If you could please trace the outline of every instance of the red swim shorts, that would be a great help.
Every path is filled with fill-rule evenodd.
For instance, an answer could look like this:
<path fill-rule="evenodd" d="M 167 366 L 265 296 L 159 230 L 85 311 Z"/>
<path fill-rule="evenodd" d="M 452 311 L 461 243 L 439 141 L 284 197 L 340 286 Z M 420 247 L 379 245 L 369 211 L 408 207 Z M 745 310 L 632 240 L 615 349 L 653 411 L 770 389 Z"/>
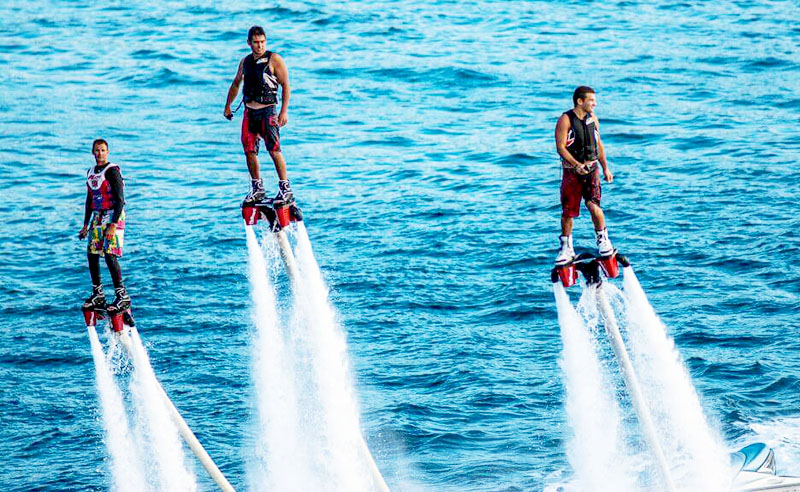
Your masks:
<path fill-rule="evenodd" d="M 562 209 L 562 215 L 569 217 L 578 217 L 580 213 L 580 207 L 581 199 L 587 202 L 593 202 L 600 206 L 601 196 L 601 182 L 599 165 L 593 171 L 585 175 L 581 175 L 571 169 L 562 168 L 562 181 L 560 189 L 560 193 Z"/>
<path fill-rule="evenodd" d="M 257 154 L 259 149 L 259 139 L 263 138 L 265 142 L 265 146 L 269 152 L 280 152 L 279 126 L 278 124 L 274 106 L 270 106 L 256 110 L 245 107 L 241 131 L 241 140 L 245 153 L 253 152 Z"/>

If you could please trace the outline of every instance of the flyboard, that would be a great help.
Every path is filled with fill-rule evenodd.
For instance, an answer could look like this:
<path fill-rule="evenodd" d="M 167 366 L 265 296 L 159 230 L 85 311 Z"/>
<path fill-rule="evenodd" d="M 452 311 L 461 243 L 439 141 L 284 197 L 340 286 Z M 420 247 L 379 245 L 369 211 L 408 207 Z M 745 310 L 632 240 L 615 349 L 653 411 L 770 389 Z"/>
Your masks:
<path fill-rule="evenodd" d="M 285 229 L 295 222 L 303 221 L 302 211 L 296 206 L 294 198 L 288 201 L 269 198 L 257 202 L 248 196 L 241 205 L 243 218 L 247 227 L 254 226 L 262 219 L 268 222 L 270 231 L 276 235 L 280 249 L 281 255 L 291 282 L 294 287 L 298 277 L 297 265 Z"/>
<path fill-rule="evenodd" d="M 241 205 L 243 219 L 246 227 L 253 227 L 261 220 L 266 220 L 270 231 L 275 234 L 283 261 L 293 289 L 299 288 L 300 279 L 297 264 L 286 230 L 293 223 L 303 221 L 303 213 L 296 205 L 294 197 L 287 201 L 278 199 L 268 198 L 257 202 L 248 196 Z M 384 479 L 364 438 L 360 434 L 359 441 L 363 455 L 372 473 L 373 480 L 380 492 L 391 492 Z"/>
<path fill-rule="evenodd" d="M 82 308 L 85 324 L 90 335 L 96 336 L 96 327 L 99 321 L 108 318 L 113 337 L 117 336 L 129 355 L 133 359 L 133 350 L 130 332 L 136 330 L 135 323 L 131 313 L 131 308 L 129 303 L 116 310 L 114 306 L 105 306 L 85 303 Z M 156 378 L 156 385 L 168 409 L 172 419 L 186 443 L 209 474 L 223 492 L 235 492 L 235 490 L 219 469 L 176 408 Z"/>
<path fill-rule="evenodd" d="M 564 265 L 558 265 L 551 270 L 551 280 L 554 285 L 561 283 L 565 289 L 576 284 L 580 274 L 584 277 L 587 286 L 597 289 L 598 308 L 604 320 L 606 331 L 635 411 L 649 447 L 656 460 L 668 490 L 672 491 L 676 490 L 670 474 L 670 470 L 651 416 L 645 404 L 638 380 L 622 338 L 612 309 L 603 291 L 600 287 L 604 279 L 617 278 L 620 274 L 620 265 L 624 268 L 631 266 L 629 260 L 615 249 L 609 256 L 599 256 L 588 253 L 580 254 Z M 731 454 L 734 476 L 731 492 L 800 492 L 800 477 L 778 476 L 776 470 L 774 451 L 764 443 L 753 443 Z"/>

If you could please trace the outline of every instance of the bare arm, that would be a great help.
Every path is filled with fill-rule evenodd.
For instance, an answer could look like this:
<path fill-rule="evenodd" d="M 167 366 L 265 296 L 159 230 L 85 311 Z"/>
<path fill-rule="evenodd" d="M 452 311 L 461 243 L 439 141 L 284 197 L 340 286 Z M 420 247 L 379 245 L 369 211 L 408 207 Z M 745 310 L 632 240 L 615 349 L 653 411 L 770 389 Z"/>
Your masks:
<path fill-rule="evenodd" d="M 569 164 L 569 166 L 579 172 L 583 165 L 572 156 L 567 149 L 567 139 L 570 128 L 570 122 L 569 118 L 566 114 L 562 114 L 557 123 L 555 131 L 556 149 L 561 158 Z"/>
<path fill-rule="evenodd" d="M 233 115 L 230 107 L 232 103 L 236 98 L 238 94 L 239 90 L 243 77 L 243 63 L 244 59 L 242 59 L 239 64 L 236 74 L 230 86 L 228 91 L 227 98 L 224 110 L 224 116 L 229 119 L 231 119 Z"/>
<path fill-rule="evenodd" d="M 278 83 L 282 86 L 281 103 L 281 108 L 278 117 L 278 122 L 280 126 L 284 126 L 288 121 L 288 110 L 291 93 L 288 70 L 282 57 L 278 54 L 274 54 L 274 73 Z"/>
<path fill-rule="evenodd" d="M 593 113 L 592 117 L 595 123 L 596 133 L 596 137 L 598 149 L 598 159 L 602 167 L 605 178 L 608 183 L 612 182 L 614 177 L 608 165 L 605 151 L 603 143 L 600 136 L 599 127 L 599 122 L 596 116 Z"/>

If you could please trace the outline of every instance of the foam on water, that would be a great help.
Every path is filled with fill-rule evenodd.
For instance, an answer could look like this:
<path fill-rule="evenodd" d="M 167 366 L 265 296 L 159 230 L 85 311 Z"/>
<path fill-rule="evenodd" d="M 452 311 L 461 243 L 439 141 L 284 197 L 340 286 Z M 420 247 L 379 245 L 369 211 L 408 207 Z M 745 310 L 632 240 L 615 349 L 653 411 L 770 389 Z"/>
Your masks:
<path fill-rule="evenodd" d="M 753 442 L 763 442 L 774 449 L 777 474 L 781 475 L 798 476 L 800 468 L 800 417 L 787 417 L 763 421 L 753 422 L 747 425 L 754 435 L 749 435 L 746 441 L 741 443 L 737 448 Z"/>
<path fill-rule="evenodd" d="M 95 365 L 96 384 L 101 407 L 101 412 L 105 436 L 105 442 L 110 458 L 110 464 L 113 480 L 112 490 L 123 492 L 139 492 L 147 489 L 147 483 L 144 476 L 138 450 L 132 437 L 121 391 L 115 381 L 113 373 L 104 353 L 95 328 L 91 326 L 88 330 L 93 360 Z"/>

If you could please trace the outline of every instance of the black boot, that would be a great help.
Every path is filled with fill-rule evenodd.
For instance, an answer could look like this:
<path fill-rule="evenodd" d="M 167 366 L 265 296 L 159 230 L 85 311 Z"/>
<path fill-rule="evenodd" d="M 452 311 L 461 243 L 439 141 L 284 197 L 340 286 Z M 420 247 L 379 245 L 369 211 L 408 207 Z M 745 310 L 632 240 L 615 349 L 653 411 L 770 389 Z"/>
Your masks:
<path fill-rule="evenodd" d="M 259 203 L 264 201 L 266 197 L 266 194 L 263 188 L 263 183 L 262 179 L 251 179 L 251 192 L 247 195 L 246 200 L 249 200 L 255 203 Z"/>
<path fill-rule="evenodd" d="M 280 206 L 294 203 L 294 199 L 292 190 L 290 184 L 288 180 L 279 180 L 279 190 L 274 200 L 276 206 Z"/>
<path fill-rule="evenodd" d="M 125 288 L 126 287 L 118 287 L 115 292 L 115 298 L 113 302 L 109 307 L 114 309 L 114 311 L 119 312 L 126 310 L 131 307 L 131 300 Z"/>
<path fill-rule="evenodd" d="M 84 310 L 88 310 L 103 311 L 106 309 L 107 305 L 106 299 L 104 295 L 102 285 L 98 285 L 93 287 L 93 292 L 91 296 L 84 302 L 83 307 Z"/>

